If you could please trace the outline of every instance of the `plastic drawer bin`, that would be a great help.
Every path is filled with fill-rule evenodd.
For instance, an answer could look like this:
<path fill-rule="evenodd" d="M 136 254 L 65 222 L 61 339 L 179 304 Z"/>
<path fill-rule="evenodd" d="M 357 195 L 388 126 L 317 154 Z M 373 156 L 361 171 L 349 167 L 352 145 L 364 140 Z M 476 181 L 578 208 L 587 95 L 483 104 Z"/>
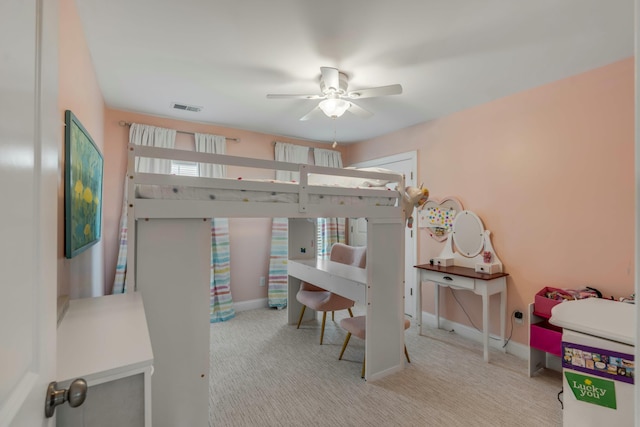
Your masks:
<path fill-rule="evenodd" d="M 562 289 L 550 287 L 545 287 L 536 293 L 534 301 L 535 303 L 534 314 L 535 314 L 541 317 L 550 318 L 551 316 L 551 309 L 556 305 L 564 301 L 560 300 L 551 299 L 546 297 L 546 292 L 556 291 L 557 292 L 563 293 Z"/>
<path fill-rule="evenodd" d="M 546 321 L 530 325 L 530 346 L 560 357 L 561 355 L 562 332 L 562 328 L 552 325 Z"/>

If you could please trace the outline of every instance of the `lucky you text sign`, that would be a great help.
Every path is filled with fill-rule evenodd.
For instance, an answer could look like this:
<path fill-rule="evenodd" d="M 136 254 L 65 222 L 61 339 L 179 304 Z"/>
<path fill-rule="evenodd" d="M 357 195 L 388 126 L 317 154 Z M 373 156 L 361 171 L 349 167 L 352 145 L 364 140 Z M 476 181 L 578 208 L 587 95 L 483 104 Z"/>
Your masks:
<path fill-rule="evenodd" d="M 579 374 L 572 372 L 565 372 L 565 374 L 568 384 L 577 400 L 606 407 L 613 409 L 617 409 L 616 403 L 615 386 L 614 381 Z"/>

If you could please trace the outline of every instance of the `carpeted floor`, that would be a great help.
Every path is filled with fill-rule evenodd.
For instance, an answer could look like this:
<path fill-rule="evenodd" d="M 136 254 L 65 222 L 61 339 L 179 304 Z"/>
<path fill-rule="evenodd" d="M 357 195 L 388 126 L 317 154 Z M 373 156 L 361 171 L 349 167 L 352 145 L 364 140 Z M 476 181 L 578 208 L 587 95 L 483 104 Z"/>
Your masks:
<path fill-rule="evenodd" d="M 560 373 L 545 370 L 531 379 L 527 376 L 527 361 L 491 349 L 491 363 L 483 362 L 481 344 L 442 330 L 424 328 L 425 335 L 419 337 L 416 324 L 405 332 L 406 345 L 411 359 L 403 371 L 376 381 L 366 381 L 360 378 L 365 342 L 352 338 L 341 362 L 338 357 L 346 333 L 339 327 L 338 320 L 347 313 L 336 313 L 336 322 L 327 321 L 323 346 L 319 345 L 320 321 L 305 322 L 298 331 L 294 325 L 286 325 L 287 310 L 259 309 L 241 312 L 232 320 L 211 325 L 211 343 L 210 426 L 524 426 L 562 426 L 562 409 L 557 397 L 562 387 Z"/>

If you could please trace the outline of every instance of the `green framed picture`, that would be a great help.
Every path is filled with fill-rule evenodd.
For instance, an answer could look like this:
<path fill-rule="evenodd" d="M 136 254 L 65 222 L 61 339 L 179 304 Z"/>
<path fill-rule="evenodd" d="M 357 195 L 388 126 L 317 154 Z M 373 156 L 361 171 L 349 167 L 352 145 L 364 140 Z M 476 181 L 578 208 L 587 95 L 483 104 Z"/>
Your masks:
<path fill-rule="evenodd" d="M 66 258 L 72 258 L 97 243 L 101 237 L 103 166 L 103 157 L 90 135 L 77 118 L 70 110 L 65 110 L 65 254 Z"/>

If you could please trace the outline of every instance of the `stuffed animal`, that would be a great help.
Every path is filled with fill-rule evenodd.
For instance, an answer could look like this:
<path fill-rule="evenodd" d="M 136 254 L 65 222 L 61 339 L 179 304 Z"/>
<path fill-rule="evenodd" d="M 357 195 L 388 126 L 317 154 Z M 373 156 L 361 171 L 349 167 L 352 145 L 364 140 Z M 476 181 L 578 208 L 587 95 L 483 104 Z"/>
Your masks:
<path fill-rule="evenodd" d="M 405 188 L 405 190 L 402 201 L 402 207 L 405 213 L 405 219 L 409 228 L 412 228 L 413 222 L 413 216 L 412 218 L 413 208 L 421 206 L 428 201 L 429 191 L 421 185 L 419 188 L 409 186 Z"/>

